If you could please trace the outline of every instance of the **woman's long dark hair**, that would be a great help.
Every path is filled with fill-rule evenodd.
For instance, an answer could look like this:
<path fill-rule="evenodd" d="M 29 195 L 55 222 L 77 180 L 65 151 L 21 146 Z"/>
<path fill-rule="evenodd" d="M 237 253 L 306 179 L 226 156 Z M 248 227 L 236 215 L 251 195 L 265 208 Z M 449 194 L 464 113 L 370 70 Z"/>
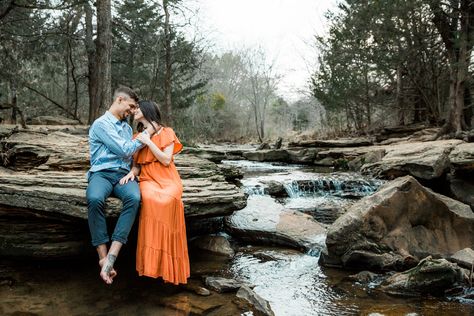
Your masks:
<path fill-rule="evenodd" d="M 138 102 L 138 105 L 146 121 L 147 121 L 151 124 L 154 122 L 160 124 L 158 125 L 165 126 L 162 122 L 162 118 L 160 110 L 158 106 L 155 102 L 147 100 L 143 100 Z M 142 123 L 138 123 L 137 125 L 137 129 L 140 133 L 141 132 L 145 129 Z"/>

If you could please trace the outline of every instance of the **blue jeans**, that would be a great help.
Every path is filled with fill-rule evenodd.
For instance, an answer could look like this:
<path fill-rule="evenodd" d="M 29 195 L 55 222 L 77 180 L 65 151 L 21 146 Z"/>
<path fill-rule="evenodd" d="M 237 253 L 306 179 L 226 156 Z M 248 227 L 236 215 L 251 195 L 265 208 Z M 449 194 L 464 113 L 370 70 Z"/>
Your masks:
<path fill-rule="evenodd" d="M 112 236 L 112 240 L 126 244 L 128 236 L 138 211 L 140 204 L 140 192 L 138 183 L 135 181 L 130 181 L 126 184 L 120 186 L 119 180 L 129 172 L 125 170 L 101 170 L 90 174 L 86 194 L 88 206 L 88 221 L 92 239 L 92 246 L 97 246 L 109 242 L 109 236 L 107 230 L 106 219 L 104 211 L 106 199 L 110 196 L 114 196 L 120 199 L 123 203 L 123 207 L 119 217 Z"/>

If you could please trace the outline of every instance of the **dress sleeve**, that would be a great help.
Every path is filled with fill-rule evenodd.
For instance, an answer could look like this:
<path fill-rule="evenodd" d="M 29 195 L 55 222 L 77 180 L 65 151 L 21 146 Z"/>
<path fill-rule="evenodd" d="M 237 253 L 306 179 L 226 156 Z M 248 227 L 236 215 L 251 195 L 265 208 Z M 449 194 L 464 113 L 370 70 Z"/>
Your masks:
<path fill-rule="evenodd" d="M 159 134 L 152 137 L 153 143 L 161 150 L 163 150 L 170 145 L 174 143 L 173 155 L 178 153 L 182 150 L 183 146 L 177 137 L 172 129 L 166 126 Z M 146 147 L 141 150 L 134 156 L 134 160 L 139 164 L 145 164 L 153 162 L 158 160 L 153 154 L 149 148 Z"/>
<path fill-rule="evenodd" d="M 159 148 L 163 150 L 171 144 L 174 143 L 174 146 L 173 155 L 179 153 L 183 148 L 183 146 L 177 137 L 175 133 L 172 128 L 167 127 L 161 132 L 164 132 L 164 135 L 160 138 L 160 142 L 161 142 L 159 145 L 157 144 Z"/>

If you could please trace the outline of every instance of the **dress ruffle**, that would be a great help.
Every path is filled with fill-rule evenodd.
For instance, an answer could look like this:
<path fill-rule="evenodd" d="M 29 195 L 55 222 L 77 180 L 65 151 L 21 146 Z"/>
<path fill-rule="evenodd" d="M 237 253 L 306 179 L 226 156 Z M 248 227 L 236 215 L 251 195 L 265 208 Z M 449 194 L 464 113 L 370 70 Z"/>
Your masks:
<path fill-rule="evenodd" d="M 137 245 L 137 257 L 136 268 L 140 276 L 145 276 L 155 278 L 161 277 L 166 282 L 176 284 L 186 284 L 190 274 L 189 262 L 186 239 L 186 231 L 175 231 L 169 227 L 168 223 L 162 223 L 151 217 L 142 216 L 140 219 L 139 240 L 145 241 Z"/>

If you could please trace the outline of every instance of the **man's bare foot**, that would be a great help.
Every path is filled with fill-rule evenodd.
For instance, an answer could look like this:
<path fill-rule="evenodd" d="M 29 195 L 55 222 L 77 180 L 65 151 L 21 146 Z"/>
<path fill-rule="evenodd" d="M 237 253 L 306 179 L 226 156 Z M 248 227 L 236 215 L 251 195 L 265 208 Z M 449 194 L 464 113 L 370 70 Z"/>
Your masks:
<path fill-rule="evenodd" d="M 110 284 L 112 283 L 114 278 L 117 274 L 117 273 L 113 267 L 114 261 L 115 263 L 116 256 L 110 254 L 105 257 L 99 260 L 99 264 L 101 268 L 100 276 L 106 284 Z"/>

